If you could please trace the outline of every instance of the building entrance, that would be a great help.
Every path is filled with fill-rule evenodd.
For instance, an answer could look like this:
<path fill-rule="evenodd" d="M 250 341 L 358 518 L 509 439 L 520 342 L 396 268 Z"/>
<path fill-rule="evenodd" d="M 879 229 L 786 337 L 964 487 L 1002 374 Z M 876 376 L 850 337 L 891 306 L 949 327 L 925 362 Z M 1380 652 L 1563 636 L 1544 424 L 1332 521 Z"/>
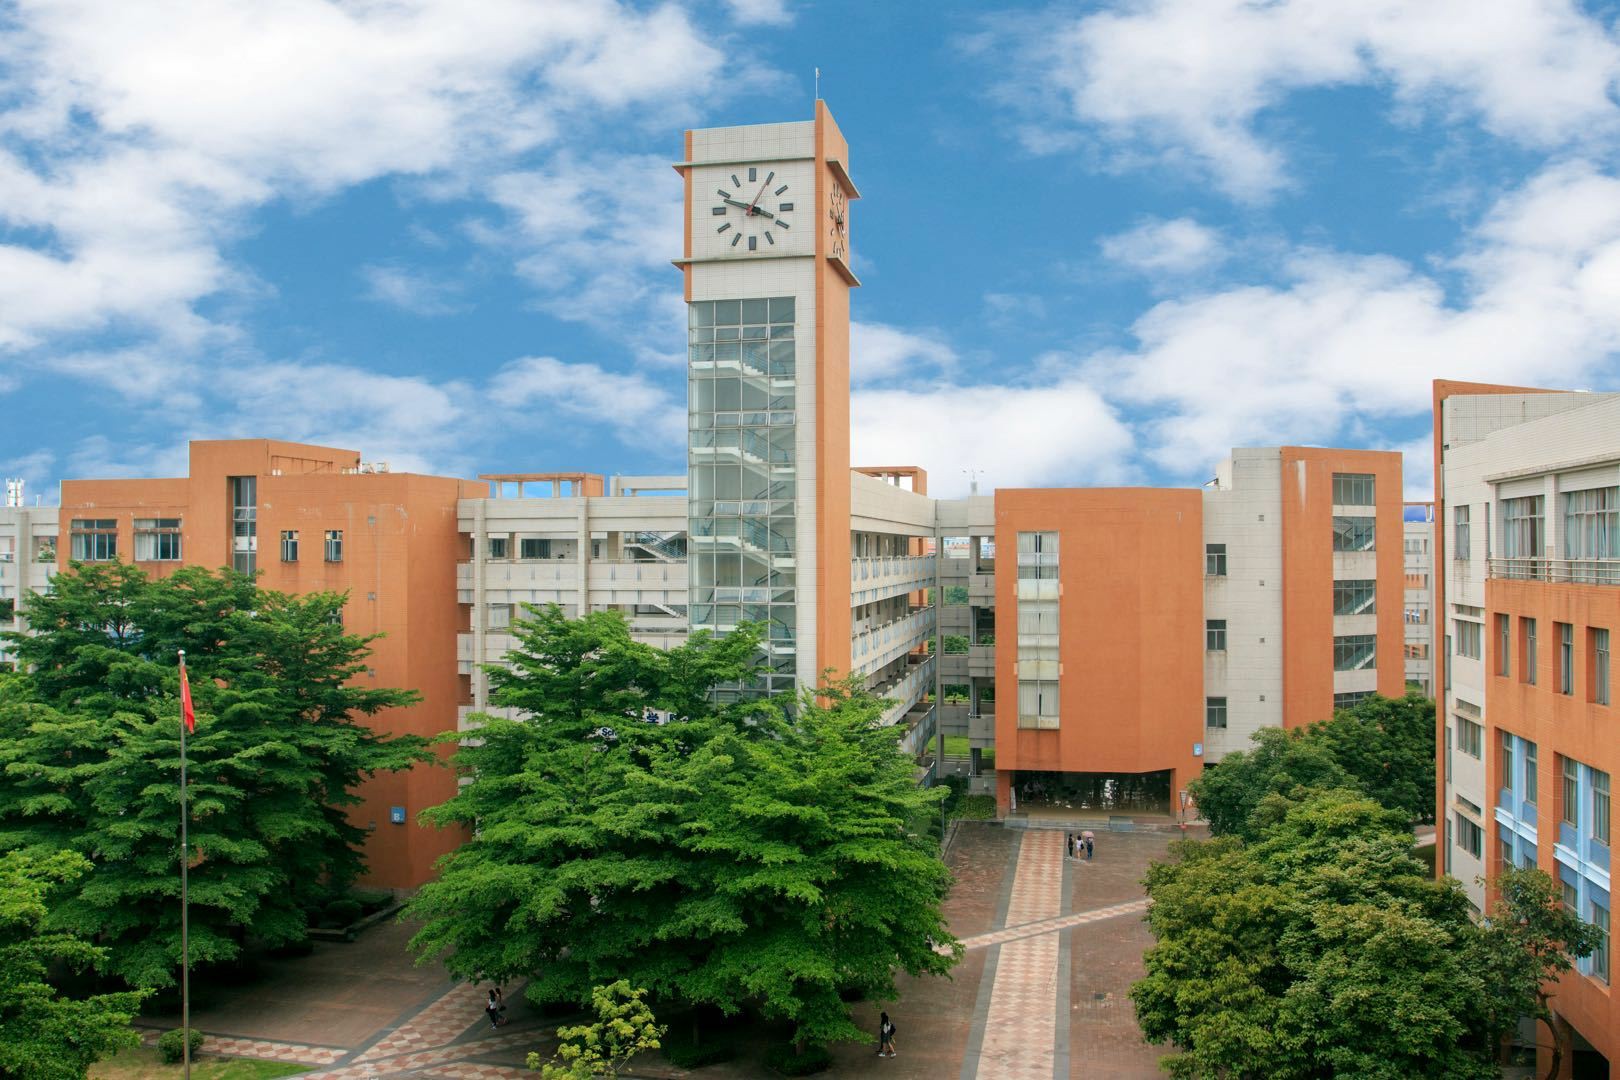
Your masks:
<path fill-rule="evenodd" d="M 1088 773 L 1041 771 L 1018 771 L 1012 779 L 1019 811 L 1053 810 L 1101 813 L 1136 813 L 1169 814 L 1174 812 L 1171 795 L 1171 770 L 1164 770 L 1146 773 Z"/>

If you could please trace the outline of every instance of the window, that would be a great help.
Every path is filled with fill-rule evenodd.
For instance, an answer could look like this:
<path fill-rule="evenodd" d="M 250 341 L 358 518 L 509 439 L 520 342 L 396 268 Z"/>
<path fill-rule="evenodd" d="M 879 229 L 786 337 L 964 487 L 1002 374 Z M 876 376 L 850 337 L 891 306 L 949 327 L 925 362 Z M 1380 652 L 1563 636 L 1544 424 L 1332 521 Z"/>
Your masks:
<path fill-rule="evenodd" d="M 1335 580 L 1333 587 L 1334 591 L 1334 615 L 1342 615 L 1371 614 L 1376 612 L 1376 580 Z"/>
<path fill-rule="evenodd" d="M 1513 846 L 1511 835 L 1505 832 L 1499 832 L 1499 873 L 1506 873 L 1514 868 Z"/>
<path fill-rule="evenodd" d="M 181 520 L 177 518 L 134 519 L 135 561 L 180 561 L 182 557 L 181 534 Z"/>
<path fill-rule="evenodd" d="M 1480 724 L 1461 716 L 1455 716 L 1457 732 L 1457 749 L 1463 753 L 1476 759 L 1482 758 L 1483 736 L 1483 729 Z"/>
<path fill-rule="evenodd" d="M 1018 727 L 1023 728 L 1058 729 L 1058 685 L 1056 681 L 1040 680 L 1019 680 L 1019 706 Z"/>
<path fill-rule="evenodd" d="M 1592 825 L 1591 832 L 1594 839 L 1606 845 L 1610 842 L 1610 807 L 1609 774 L 1603 770 L 1589 769 L 1592 788 Z"/>
<path fill-rule="evenodd" d="M 1340 552 L 1361 552 L 1375 550 L 1375 517 L 1348 517 L 1334 516 L 1333 521 L 1333 550 Z"/>
<path fill-rule="evenodd" d="M 1510 559 L 1540 558 L 1544 555 L 1543 510 L 1544 495 L 1504 499 L 1501 504 L 1503 517 L 1503 557 Z"/>
<path fill-rule="evenodd" d="M 1459 811 L 1455 813 L 1458 845 L 1467 853 L 1477 859 L 1482 858 L 1483 842 L 1483 829 L 1476 823 Z"/>
<path fill-rule="evenodd" d="M 1227 627 L 1226 620 L 1206 620 L 1206 650 L 1214 652 L 1225 652 L 1227 647 Z"/>
<path fill-rule="evenodd" d="M 1610 916 L 1607 908 L 1595 902 L 1592 905 L 1592 916 L 1591 923 L 1599 932 L 1599 940 L 1589 959 L 1592 975 L 1606 984 L 1610 982 Z"/>
<path fill-rule="evenodd" d="M 1510 627 L 1510 616 L 1506 614 L 1498 614 L 1494 616 L 1496 624 L 1496 675 L 1503 677 L 1511 676 Z"/>
<path fill-rule="evenodd" d="M 1515 743 L 1515 736 L 1504 730 L 1499 732 L 1500 738 L 1500 787 L 1512 792 L 1516 786 L 1516 779 L 1514 773 Z"/>
<path fill-rule="evenodd" d="M 257 530 L 256 521 L 256 476 L 239 476 L 228 478 L 232 510 L 232 559 L 233 569 L 241 573 L 253 574 L 256 568 Z"/>
<path fill-rule="evenodd" d="M 1454 619 L 1455 643 L 1456 655 L 1466 658 L 1480 659 L 1482 654 L 1482 639 L 1483 629 L 1482 624 L 1462 619 Z"/>
<path fill-rule="evenodd" d="M 1467 504 L 1454 507 L 1454 535 L 1453 558 L 1460 561 L 1470 560 L 1471 546 L 1470 508 Z"/>
<path fill-rule="evenodd" d="M 1521 675 L 1524 682 L 1533 685 L 1537 683 L 1537 627 L 1535 618 L 1522 618 L 1521 622 L 1524 634 L 1523 655 L 1523 668 Z"/>
<path fill-rule="evenodd" d="M 1334 473 L 1332 479 L 1332 501 L 1334 506 L 1369 506 L 1374 505 L 1375 478 L 1373 474 L 1348 474 Z"/>
<path fill-rule="evenodd" d="M 1537 801 L 1539 789 L 1538 764 L 1538 751 L 1536 743 L 1520 740 L 1524 762 L 1524 802 L 1534 805 Z"/>
<path fill-rule="evenodd" d="M 343 561 L 343 534 L 341 530 L 325 530 L 325 550 L 324 555 L 325 561 L 335 563 Z"/>
<path fill-rule="evenodd" d="M 1365 670 L 1376 666 L 1376 634 L 1338 636 L 1334 637 L 1334 670 L 1339 671 Z"/>
<path fill-rule="evenodd" d="M 1579 918 L 1578 891 L 1575 885 L 1567 881 L 1560 881 L 1562 902 L 1565 909 L 1572 916 Z"/>
<path fill-rule="evenodd" d="M 535 538 L 521 538 L 519 542 L 519 557 L 526 560 L 535 559 L 545 559 L 550 557 L 550 540 Z"/>
<path fill-rule="evenodd" d="M 1348 708 L 1374 695 L 1376 691 L 1359 691 L 1335 693 L 1333 707 L 1335 711 Z"/>
<path fill-rule="evenodd" d="M 1575 828 L 1579 829 L 1579 806 L 1580 800 L 1579 763 L 1573 759 L 1560 756 L 1562 766 L 1563 796 L 1561 812 L 1562 820 Z"/>
<path fill-rule="evenodd" d="M 1610 631 L 1605 628 L 1589 628 L 1588 632 L 1592 642 L 1591 700 L 1605 706 L 1611 703 L 1611 694 L 1610 690 L 1611 670 Z"/>
<path fill-rule="evenodd" d="M 280 549 L 280 557 L 282 562 L 297 562 L 299 553 L 299 533 L 295 530 L 283 530 L 281 534 Z"/>
<path fill-rule="evenodd" d="M 1207 697 L 1206 702 L 1206 727 L 1212 729 L 1225 729 L 1227 725 L 1227 699 L 1223 697 Z"/>
<path fill-rule="evenodd" d="M 1058 659 L 1058 601 L 1044 601 L 1022 600 L 1017 603 L 1017 658 L 1020 665 L 1035 663 L 1043 666 L 1031 669 L 1020 668 L 1025 674 L 1037 676 L 1055 675 Z"/>
<path fill-rule="evenodd" d="M 1017 533 L 1018 578 L 1025 580 L 1056 579 L 1058 575 L 1058 532 L 1021 532 Z"/>
<path fill-rule="evenodd" d="M 96 562 L 111 561 L 117 559 L 117 519 L 71 519 L 71 558 L 76 561 Z"/>
<path fill-rule="evenodd" d="M 1570 560 L 1620 558 L 1620 487 L 1605 487 L 1564 493 L 1564 515 L 1563 556 Z"/>
<path fill-rule="evenodd" d="M 1573 625 L 1568 623 L 1555 623 L 1559 641 L 1558 693 L 1572 696 L 1574 689 L 1574 642 Z"/>
<path fill-rule="evenodd" d="M 509 558 L 510 539 L 506 537 L 492 537 L 488 539 L 489 558 L 495 560 L 503 560 Z"/>
<path fill-rule="evenodd" d="M 1225 544 L 1206 544 L 1206 576 L 1217 577 L 1223 577 L 1227 575 L 1227 550 Z"/>
<path fill-rule="evenodd" d="M 513 613 L 513 604 L 489 604 L 487 611 L 487 628 L 492 630 L 509 628 Z"/>

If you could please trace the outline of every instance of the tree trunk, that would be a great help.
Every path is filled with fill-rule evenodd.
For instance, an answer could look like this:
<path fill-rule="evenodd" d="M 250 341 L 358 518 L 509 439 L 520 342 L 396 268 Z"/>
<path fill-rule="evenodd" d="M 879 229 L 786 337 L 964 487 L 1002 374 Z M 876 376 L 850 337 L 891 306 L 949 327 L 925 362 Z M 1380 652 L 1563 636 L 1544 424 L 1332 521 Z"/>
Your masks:
<path fill-rule="evenodd" d="M 1563 1060 L 1566 1053 L 1566 1049 L 1571 1043 L 1568 1024 L 1554 1011 L 1549 1008 L 1547 1024 L 1552 1036 L 1552 1052 L 1550 1068 L 1544 1080 L 1559 1080 Z"/>

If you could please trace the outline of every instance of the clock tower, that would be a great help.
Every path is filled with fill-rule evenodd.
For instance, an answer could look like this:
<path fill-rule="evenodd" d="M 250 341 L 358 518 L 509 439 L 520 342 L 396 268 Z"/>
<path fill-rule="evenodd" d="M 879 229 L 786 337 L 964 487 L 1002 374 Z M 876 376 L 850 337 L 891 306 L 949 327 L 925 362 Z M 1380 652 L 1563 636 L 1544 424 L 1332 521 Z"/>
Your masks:
<path fill-rule="evenodd" d="M 850 671 L 850 564 L 849 298 L 858 281 L 850 268 L 848 205 L 859 196 L 847 170 L 848 146 L 823 102 L 818 100 L 812 121 L 687 131 L 680 171 L 685 185 L 684 291 L 688 309 L 688 533 L 690 628 L 726 631 L 745 621 L 766 626 L 766 674 L 738 693 L 774 693 L 817 684 L 823 670 L 842 676 Z"/>

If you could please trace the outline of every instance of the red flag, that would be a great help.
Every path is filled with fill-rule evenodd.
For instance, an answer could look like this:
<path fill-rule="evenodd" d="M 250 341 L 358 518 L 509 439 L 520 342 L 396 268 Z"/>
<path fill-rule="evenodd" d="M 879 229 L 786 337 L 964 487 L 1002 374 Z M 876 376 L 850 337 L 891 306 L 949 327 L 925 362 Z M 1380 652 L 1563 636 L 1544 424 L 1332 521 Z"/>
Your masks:
<path fill-rule="evenodd" d="M 188 733 L 195 733 L 195 713 L 185 665 L 182 657 L 180 664 L 180 683 L 182 718 Z"/>

